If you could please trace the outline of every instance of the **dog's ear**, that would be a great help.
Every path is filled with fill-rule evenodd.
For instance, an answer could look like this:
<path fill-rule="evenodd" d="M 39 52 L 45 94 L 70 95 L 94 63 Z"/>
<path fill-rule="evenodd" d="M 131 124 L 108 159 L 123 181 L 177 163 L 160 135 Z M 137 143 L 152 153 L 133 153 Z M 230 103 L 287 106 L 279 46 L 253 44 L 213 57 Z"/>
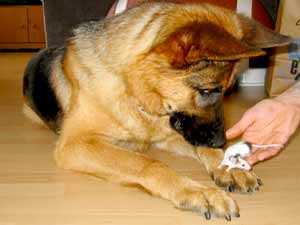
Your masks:
<path fill-rule="evenodd" d="M 292 38 L 288 36 L 283 35 L 273 31 L 272 30 L 267 28 L 258 22 L 256 22 L 256 21 L 240 15 L 238 15 L 242 31 L 243 31 L 243 36 L 242 41 L 246 43 L 250 46 L 258 48 L 268 48 L 287 45 L 291 43 L 292 42 Z"/>
<path fill-rule="evenodd" d="M 286 37 L 271 31 L 259 24 L 241 16 L 241 28 L 240 32 L 246 34 L 239 38 L 234 36 L 221 26 L 208 22 L 196 23 L 188 25 L 172 33 L 161 43 L 157 45 L 154 49 L 156 52 L 162 54 L 168 58 L 172 66 L 180 68 L 202 60 L 235 60 L 263 55 L 266 53 L 260 48 L 282 45 L 289 43 L 290 39 Z M 264 35 L 268 35 L 265 39 Z"/>

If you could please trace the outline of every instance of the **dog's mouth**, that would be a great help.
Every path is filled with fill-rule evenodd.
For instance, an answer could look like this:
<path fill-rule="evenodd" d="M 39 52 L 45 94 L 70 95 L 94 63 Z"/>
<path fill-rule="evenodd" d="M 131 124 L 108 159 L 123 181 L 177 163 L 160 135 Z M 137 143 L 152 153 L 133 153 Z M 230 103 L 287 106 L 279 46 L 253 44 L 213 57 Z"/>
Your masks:
<path fill-rule="evenodd" d="M 214 121 L 210 122 L 204 121 L 201 117 L 194 115 L 188 115 L 182 112 L 173 112 L 170 116 L 169 122 L 171 127 L 185 138 L 186 141 L 195 146 L 203 146 L 215 148 L 219 148 L 223 147 L 226 143 L 223 118 L 218 116 Z"/>

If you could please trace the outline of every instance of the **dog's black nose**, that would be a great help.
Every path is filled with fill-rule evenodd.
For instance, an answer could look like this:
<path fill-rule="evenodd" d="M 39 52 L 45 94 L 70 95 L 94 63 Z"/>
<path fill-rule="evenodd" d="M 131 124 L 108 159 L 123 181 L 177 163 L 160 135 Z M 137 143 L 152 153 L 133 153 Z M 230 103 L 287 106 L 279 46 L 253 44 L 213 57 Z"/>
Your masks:
<path fill-rule="evenodd" d="M 219 136 L 215 139 L 213 140 L 211 146 L 209 147 L 217 148 L 221 148 L 225 146 L 226 142 L 226 140 L 225 135 L 221 135 Z"/>

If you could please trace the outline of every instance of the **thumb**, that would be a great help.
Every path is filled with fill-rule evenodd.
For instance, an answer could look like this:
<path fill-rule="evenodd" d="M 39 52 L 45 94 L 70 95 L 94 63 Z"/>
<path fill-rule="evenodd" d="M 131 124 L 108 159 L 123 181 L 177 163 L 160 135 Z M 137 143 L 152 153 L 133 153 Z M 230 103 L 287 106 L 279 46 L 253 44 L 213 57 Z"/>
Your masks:
<path fill-rule="evenodd" d="M 244 133 L 247 128 L 255 121 L 255 117 L 254 114 L 249 111 L 247 111 L 237 123 L 231 128 L 226 131 L 226 138 L 228 139 L 232 139 L 236 137 L 242 135 L 240 134 Z"/>
<path fill-rule="evenodd" d="M 260 161 L 256 158 L 258 157 L 254 154 L 249 156 L 246 158 L 246 160 L 252 167 L 256 162 Z"/>

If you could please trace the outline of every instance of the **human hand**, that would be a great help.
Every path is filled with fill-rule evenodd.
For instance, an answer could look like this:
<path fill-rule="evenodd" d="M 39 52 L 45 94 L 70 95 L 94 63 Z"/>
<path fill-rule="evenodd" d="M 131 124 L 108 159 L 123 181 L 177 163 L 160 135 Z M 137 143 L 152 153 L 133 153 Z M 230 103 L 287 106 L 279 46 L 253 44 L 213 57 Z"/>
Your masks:
<path fill-rule="evenodd" d="M 242 135 L 242 140 L 255 144 L 280 144 L 285 145 L 296 130 L 300 121 L 300 105 L 292 103 L 287 97 L 279 97 L 271 99 L 266 99 L 260 102 L 245 112 L 240 121 L 226 132 L 227 139 L 232 139 Z M 261 149 L 253 148 L 252 153 L 246 160 L 252 165 L 260 161 L 262 161 L 277 155 L 280 151 L 280 147 L 273 147 L 271 148 Z"/>

